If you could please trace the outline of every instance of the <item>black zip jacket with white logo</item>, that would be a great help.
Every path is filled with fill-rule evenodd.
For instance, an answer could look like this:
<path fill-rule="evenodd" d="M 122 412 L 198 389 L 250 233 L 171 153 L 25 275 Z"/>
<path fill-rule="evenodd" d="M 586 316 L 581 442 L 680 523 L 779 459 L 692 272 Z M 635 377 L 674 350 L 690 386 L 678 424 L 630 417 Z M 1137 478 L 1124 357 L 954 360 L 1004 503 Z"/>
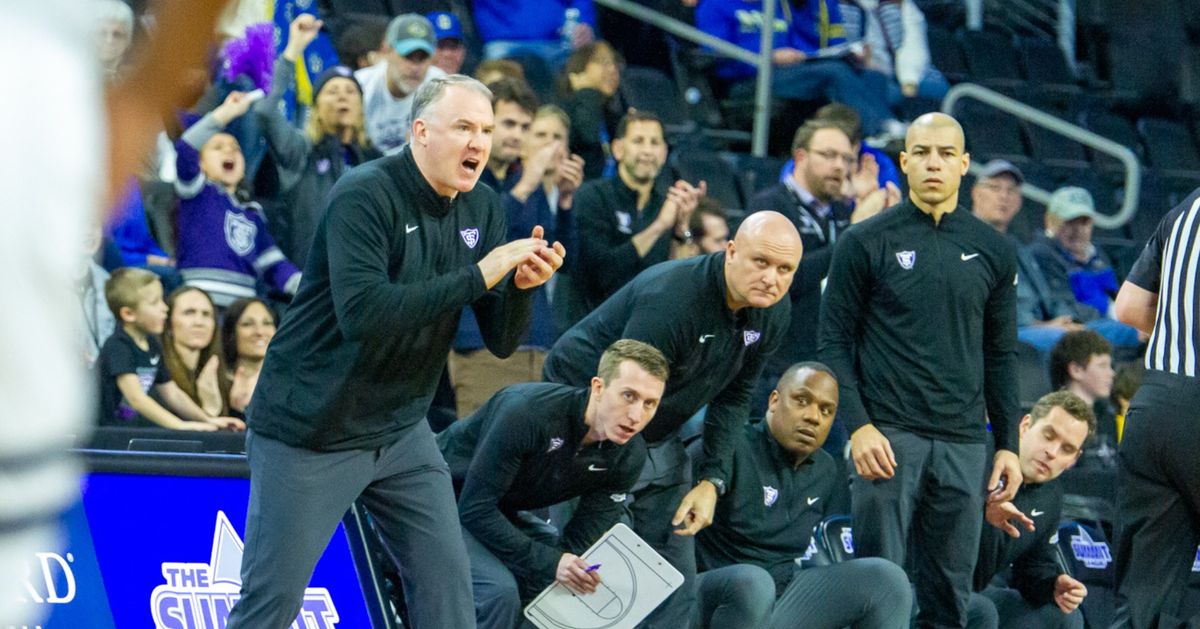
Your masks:
<path fill-rule="evenodd" d="M 985 442 L 990 418 L 996 448 L 1017 452 L 1017 427 L 1020 416 L 1017 387 L 1016 332 L 1016 256 L 1010 242 L 963 207 L 944 215 L 939 223 L 909 200 L 845 231 L 836 245 L 821 311 L 819 350 L 820 359 L 839 375 L 840 413 L 851 433 L 869 422 L 901 428 L 927 438 L 964 443 Z"/>
<path fill-rule="evenodd" d="M 1045 605 L 1053 602 L 1055 581 L 1062 572 L 1055 558 L 1055 547 L 1050 541 L 1058 530 L 1063 502 L 1063 488 L 1057 479 L 1046 483 L 1036 484 L 1023 484 L 1012 502 L 1016 508 L 1034 521 L 1035 531 L 1031 532 L 1016 523 L 1021 536 L 1015 539 L 984 521 L 979 554 L 974 575 L 974 589 L 978 592 L 986 588 L 996 574 L 1012 566 L 1010 585 L 1021 593 L 1028 602 L 1035 605 Z"/>

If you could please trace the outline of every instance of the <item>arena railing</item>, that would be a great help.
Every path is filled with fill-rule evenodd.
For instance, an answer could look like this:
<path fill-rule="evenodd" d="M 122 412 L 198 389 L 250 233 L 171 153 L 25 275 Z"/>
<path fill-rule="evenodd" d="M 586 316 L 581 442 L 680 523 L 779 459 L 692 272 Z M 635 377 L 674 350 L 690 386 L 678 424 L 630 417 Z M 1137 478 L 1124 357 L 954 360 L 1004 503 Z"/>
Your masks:
<path fill-rule="evenodd" d="M 773 39 L 773 28 L 761 28 L 760 54 L 752 53 L 740 47 L 708 34 L 686 23 L 670 17 L 629 0 L 594 0 L 595 3 L 630 16 L 684 39 L 706 47 L 714 53 L 756 66 L 758 70 L 755 94 L 755 110 L 752 135 L 751 151 L 754 156 L 762 157 L 766 155 L 770 121 Z M 762 12 L 764 24 L 774 24 L 778 0 L 763 0 Z"/>
<path fill-rule="evenodd" d="M 1124 179 L 1124 198 L 1121 208 L 1114 214 L 1100 213 L 1095 219 L 1096 226 L 1111 230 L 1120 228 L 1129 222 L 1137 211 L 1141 179 L 1140 164 L 1131 149 L 1071 123 L 980 85 L 969 83 L 961 83 L 952 87 L 943 100 L 942 111 L 953 116 L 956 104 L 965 99 L 973 99 L 1083 144 L 1095 150 L 1112 156 L 1121 162 L 1125 168 Z M 1027 183 L 1022 186 L 1022 196 L 1043 204 L 1048 204 L 1051 192 Z M 973 162 L 969 171 L 977 176 L 984 166 L 981 162 Z"/>

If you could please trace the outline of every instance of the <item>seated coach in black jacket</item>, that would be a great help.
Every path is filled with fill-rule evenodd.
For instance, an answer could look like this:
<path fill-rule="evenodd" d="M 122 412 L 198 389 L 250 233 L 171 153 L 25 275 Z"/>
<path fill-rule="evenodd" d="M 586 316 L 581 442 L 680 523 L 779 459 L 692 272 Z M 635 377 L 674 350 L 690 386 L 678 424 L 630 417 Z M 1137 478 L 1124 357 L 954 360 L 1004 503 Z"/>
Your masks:
<path fill-rule="evenodd" d="M 483 629 L 513 629 L 519 620 L 522 606 L 555 580 L 585 594 L 594 593 L 603 573 L 589 570 L 579 555 L 622 518 L 626 493 L 633 487 L 646 460 L 646 447 L 639 433 L 655 414 L 665 386 L 669 365 L 661 352 L 646 343 L 622 338 L 608 347 L 588 388 L 548 383 L 517 384 L 503 389 L 476 412 L 438 435 L 438 442 L 456 483 L 462 482 L 459 513 L 471 566 L 477 625 Z M 528 512 L 574 499 L 580 498 L 573 515 L 558 531 Z"/>
<path fill-rule="evenodd" d="M 1054 545 L 1050 542 L 1058 530 L 1064 491 L 1058 477 L 1078 461 L 1085 441 L 1095 433 L 1096 420 L 1089 405 L 1070 392 L 1058 391 L 1042 397 L 1020 423 L 1020 461 L 1024 483 L 1012 502 L 989 503 L 984 517 L 992 526 L 983 526 L 973 586 L 995 605 L 1002 629 L 1083 629 L 1083 619 L 1077 608 L 1087 594 L 1085 585 L 1064 573 L 1054 559 Z M 992 579 L 1011 565 L 1013 571 L 1007 584 Z M 1013 522 L 1029 531 L 1023 533 Z"/>

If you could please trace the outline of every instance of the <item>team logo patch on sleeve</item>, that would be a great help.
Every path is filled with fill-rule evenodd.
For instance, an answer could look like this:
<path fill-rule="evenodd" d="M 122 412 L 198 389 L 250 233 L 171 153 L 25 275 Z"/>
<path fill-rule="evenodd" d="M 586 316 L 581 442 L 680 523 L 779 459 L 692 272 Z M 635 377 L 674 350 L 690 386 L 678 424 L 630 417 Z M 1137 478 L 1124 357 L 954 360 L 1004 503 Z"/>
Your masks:
<path fill-rule="evenodd" d="M 478 243 L 479 239 L 479 230 L 476 228 L 471 228 L 469 229 L 461 230 L 460 235 L 469 248 L 474 249 Z"/>
<path fill-rule="evenodd" d="M 900 251 L 895 254 L 898 261 L 901 267 L 906 270 L 910 270 L 914 267 L 916 254 L 915 251 Z"/>
<path fill-rule="evenodd" d="M 748 346 L 758 341 L 761 337 L 761 332 L 752 330 L 744 330 L 744 344 Z"/>
<path fill-rule="evenodd" d="M 777 500 L 779 493 L 777 489 L 769 486 L 763 486 L 764 496 L 764 504 L 769 507 L 773 505 Z"/>
<path fill-rule="evenodd" d="M 254 249 L 257 231 L 256 225 L 243 215 L 228 210 L 225 215 L 224 228 L 227 244 L 237 255 L 242 256 L 246 255 Z"/>

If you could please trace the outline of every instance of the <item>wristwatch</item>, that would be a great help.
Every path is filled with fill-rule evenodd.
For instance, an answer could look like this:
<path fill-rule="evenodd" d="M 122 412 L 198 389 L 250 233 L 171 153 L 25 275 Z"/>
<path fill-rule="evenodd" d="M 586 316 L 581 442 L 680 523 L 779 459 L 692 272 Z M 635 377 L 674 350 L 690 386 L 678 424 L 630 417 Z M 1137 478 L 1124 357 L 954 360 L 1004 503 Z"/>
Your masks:
<path fill-rule="evenodd" d="M 685 231 L 683 235 L 680 235 L 672 230 L 672 237 L 676 242 L 683 243 L 687 243 L 692 241 L 693 237 L 692 233 L 690 231 Z"/>
<path fill-rule="evenodd" d="M 721 479 L 713 477 L 708 477 L 700 480 L 710 482 L 715 487 L 718 497 L 723 497 L 726 492 L 726 483 Z"/>

